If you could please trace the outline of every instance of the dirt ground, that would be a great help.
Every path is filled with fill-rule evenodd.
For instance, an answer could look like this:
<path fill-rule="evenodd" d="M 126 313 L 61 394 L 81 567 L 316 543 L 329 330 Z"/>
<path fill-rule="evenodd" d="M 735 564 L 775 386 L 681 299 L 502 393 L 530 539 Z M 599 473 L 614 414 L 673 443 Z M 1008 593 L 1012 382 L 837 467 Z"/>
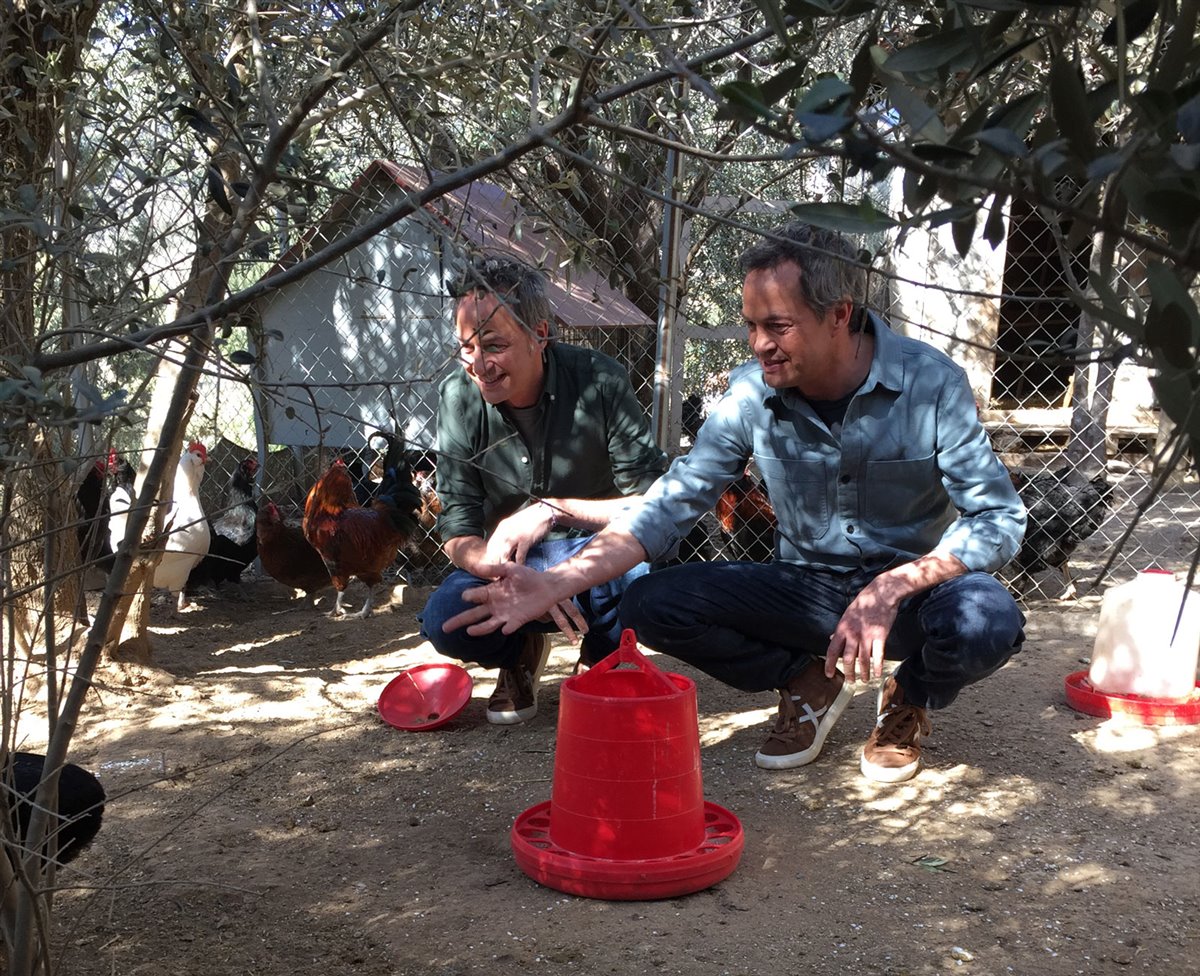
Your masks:
<path fill-rule="evenodd" d="M 728 879 L 693 895 L 648 902 L 597 901 L 538 886 L 517 867 L 508 838 L 515 817 L 551 795 L 560 686 L 576 660 L 573 648 L 560 639 L 544 678 L 539 717 L 524 726 L 492 728 L 483 717 L 492 675 L 474 670 L 474 697 L 460 717 L 439 731 L 406 733 L 382 723 L 375 708 L 380 691 L 401 668 L 436 657 L 417 635 L 418 589 L 366 620 L 335 621 L 293 602 L 277 583 L 251 579 L 240 599 L 213 596 L 188 615 L 155 609 L 156 660 L 170 680 L 142 683 L 108 669 L 80 728 L 71 759 L 99 773 L 110 795 L 102 832 L 61 877 L 68 889 L 56 900 L 61 973 L 74 974 L 475 974 L 913 974 L 1181 974 L 1197 972 L 1200 857 L 1200 730 L 1130 727 L 1081 715 L 1065 704 L 1063 676 L 1085 667 L 1097 620 L 1097 599 L 1031 606 L 1025 651 L 934 719 L 925 770 L 908 785 L 876 786 L 859 776 L 858 752 L 872 720 L 873 694 L 857 695 L 813 766 L 772 774 L 751 761 L 772 715 L 773 696 L 736 693 L 665 657 L 654 661 L 697 682 L 705 797 L 737 814 L 745 833 L 744 855 Z"/>

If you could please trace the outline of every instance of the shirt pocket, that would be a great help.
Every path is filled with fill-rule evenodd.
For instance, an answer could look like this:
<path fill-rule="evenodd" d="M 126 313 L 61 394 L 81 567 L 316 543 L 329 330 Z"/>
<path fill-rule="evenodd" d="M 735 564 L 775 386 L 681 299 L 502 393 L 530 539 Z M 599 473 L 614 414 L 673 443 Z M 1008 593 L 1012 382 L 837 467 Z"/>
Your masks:
<path fill-rule="evenodd" d="M 771 503 L 776 512 L 779 525 L 785 533 L 794 533 L 799 540 L 812 541 L 820 539 L 827 531 L 830 520 L 829 490 L 831 482 L 827 476 L 827 463 L 822 459 L 792 459 L 756 454 L 755 461 L 764 478 Z"/>
<path fill-rule="evenodd" d="M 895 526 L 929 519 L 945 509 L 946 496 L 934 454 L 911 459 L 867 461 L 866 476 L 862 484 L 863 520 L 877 527 Z"/>

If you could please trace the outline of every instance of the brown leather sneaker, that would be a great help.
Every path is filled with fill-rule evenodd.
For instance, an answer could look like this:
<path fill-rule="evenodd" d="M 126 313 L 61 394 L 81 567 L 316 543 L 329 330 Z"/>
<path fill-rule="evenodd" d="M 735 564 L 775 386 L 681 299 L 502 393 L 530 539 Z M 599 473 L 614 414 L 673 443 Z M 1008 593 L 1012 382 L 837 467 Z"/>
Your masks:
<path fill-rule="evenodd" d="M 515 724 L 527 721 L 536 716 L 539 680 L 550 651 L 549 635 L 540 633 L 524 634 L 524 645 L 515 668 L 500 669 L 495 689 L 487 705 L 486 716 L 489 723 L 502 725 Z"/>
<path fill-rule="evenodd" d="M 780 703 L 774 729 L 756 755 L 755 762 L 760 768 L 783 769 L 805 765 L 816 759 L 830 730 L 853 697 L 853 688 L 847 684 L 841 671 L 837 671 L 832 679 L 825 677 L 823 663 L 816 660 L 790 680 L 787 687 L 780 690 Z"/>
<path fill-rule="evenodd" d="M 887 679 L 880 697 L 879 713 L 876 725 L 863 748 L 860 765 L 864 777 L 877 782 L 896 783 L 911 779 L 921 767 L 921 736 L 930 734 L 932 727 L 925 708 L 905 702 L 903 690 L 893 676 Z"/>

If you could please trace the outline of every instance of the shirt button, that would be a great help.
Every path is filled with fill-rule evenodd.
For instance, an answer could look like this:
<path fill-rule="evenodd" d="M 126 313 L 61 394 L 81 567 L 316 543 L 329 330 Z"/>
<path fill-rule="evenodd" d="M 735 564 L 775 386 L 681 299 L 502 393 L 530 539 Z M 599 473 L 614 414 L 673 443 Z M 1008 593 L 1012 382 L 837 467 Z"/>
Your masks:
<path fill-rule="evenodd" d="M 852 535 L 856 532 L 854 524 L 849 524 L 846 528 L 847 534 Z"/>
<path fill-rule="evenodd" d="M 839 477 L 839 483 L 845 485 L 850 483 L 851 478 L 848 474 L 844 474 Z"/>
<path fill-rule="evenodd" d="M 520 461 L 524 464 L 528 464 L 529 462 L 528 457 L 522 457 Z"/>

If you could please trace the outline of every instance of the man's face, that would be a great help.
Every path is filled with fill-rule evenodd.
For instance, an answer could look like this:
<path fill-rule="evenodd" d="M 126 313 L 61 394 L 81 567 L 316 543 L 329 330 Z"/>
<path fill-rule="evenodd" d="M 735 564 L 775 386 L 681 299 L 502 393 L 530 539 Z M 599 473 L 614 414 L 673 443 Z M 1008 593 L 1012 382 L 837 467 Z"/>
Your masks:
<path fill-rule="evenodd" d="M 746 277 L 743 290 L 743 315 L 748 331 L 749 343 L 762 368 L 765 382 L 774 389 L 794 388 L 812 398 L 837 397 L 842 393 L 828 393 L 847 353 L 845 341 L 851 304 L 844 301 L 819 317 L 800 296 L 800 267 L 793 262 L 785 262 L 773 268 L 751 271 Z"/>
<path fill-rule="evenodd" d="M 495 405 L 506 403 L 514 407 L 531 407 L 541 394 L 544 378 L 542 354 L 547 323 L 538 323 L 536 328 L 540 341 L 519 325 L 510 312 L 494 295 L 483 292 L 464 296 L 458 302 L 455 320 L 460 359 L 486 402 Z"/>

